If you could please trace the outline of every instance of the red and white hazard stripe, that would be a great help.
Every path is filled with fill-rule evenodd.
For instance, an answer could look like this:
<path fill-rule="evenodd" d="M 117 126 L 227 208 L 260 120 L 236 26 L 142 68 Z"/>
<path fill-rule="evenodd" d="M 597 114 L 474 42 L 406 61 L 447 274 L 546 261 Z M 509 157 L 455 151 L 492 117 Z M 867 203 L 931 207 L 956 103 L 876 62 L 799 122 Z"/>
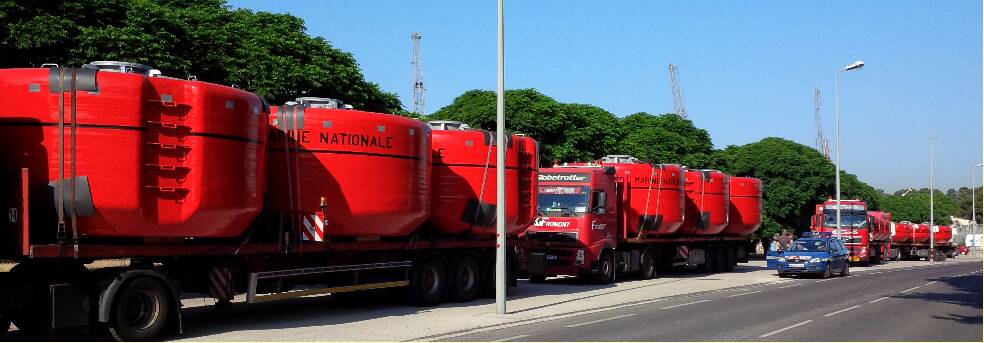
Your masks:
<path fill-rule="evenodd" d="M 689 248 L 686 246 L 678 246 L 677 249 L 677 253 L 678 257 L 685 259 L 689 258 Z"/>
<path fill-rule="evenodd" d="M 303 236 L 304 240 L 309 241 L 321 242 L 324 241 L 324 221 L 319 214 L 312 214 L 303 217 L 303 226 L 304 224 Z"/>
<path fill-rule="evenodd" d="M 231 300 L 233 295 L 232 286 L 233 279 L 231 271 L 227 268 L 223 267 L 213 267 L 209 273 L 209 289 L 210 295 L 214 298 L 225 301 Z"/>

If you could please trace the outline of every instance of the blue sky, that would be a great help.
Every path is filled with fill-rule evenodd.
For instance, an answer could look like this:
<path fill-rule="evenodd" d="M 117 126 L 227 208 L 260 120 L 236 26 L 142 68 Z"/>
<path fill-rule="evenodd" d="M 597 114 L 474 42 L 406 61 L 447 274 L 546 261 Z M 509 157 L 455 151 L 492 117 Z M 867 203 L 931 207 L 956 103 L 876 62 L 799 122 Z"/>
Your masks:
<path fill-rule="evenodd" d="M 535 88 L 559 101 L 595 104 L 621 117 L 635 112 L 666 113 L 673 109 L 667 63 L 676 63 L 691 120 L 710 133 L 716 147 L 749 143 L 768 136 L 779 136 L 812 146 L 815 138 L 811 90 L 822 88 L 824 128 L 833 150 L 835 69 L 862 58 L 867 64 L 863 70 L 841 74 L 841 134 L 843 167 L 875 187 L 890 191 L 909 186 L 928 187 L 928 137 L 937 134 L 935 180 L 937 188 L 966 186 L 982 156 L 982 5 L 980 1 L 747 1 L 645 1 L 625 2 L 506 0 L 506 88 Z M 336 47 L 354 54 L 368 79 L 395 93 L 410 107 L 410 32 L 421 31 L 428 112 L 434 112 L 468 89 L 495 89 L 496 1 L 234 1 L 230 5 L 261 11 L 288 12 L 305 19 L 309 34 L 325 37 Z"/>

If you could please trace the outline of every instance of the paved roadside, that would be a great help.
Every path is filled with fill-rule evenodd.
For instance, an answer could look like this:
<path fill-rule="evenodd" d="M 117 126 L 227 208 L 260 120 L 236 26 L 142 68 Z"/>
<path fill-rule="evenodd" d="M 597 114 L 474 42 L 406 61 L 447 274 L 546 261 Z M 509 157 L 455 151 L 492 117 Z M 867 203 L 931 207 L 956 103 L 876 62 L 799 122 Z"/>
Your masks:
<path fill-rule="evenodd" d="M 798 279 L 779 279 L 774 271 L 765 269 L 763 260 L 740 265 L 733 273 L 715 274 L 685 273 L 665 276 L 654 280 L 626 280 L 607 286 L 588 285 L 569 278 L 551 279 L 542 284 L 533 284 L 523 281 L 510 294 L 508 315 L 495 315 L 493 300 L 487 299 L 458 304 L 447 304 L 432 308 L 418 308 L 391 302 L 376 302 L 371 304 L 339 305 L 330 296 L 303 298 L 286 301 L 251 305 L 235 304 L 230 309 L 216 312 L 206 305 L 209 300 L 185 299 L 185 334 L 178 338 L 185 340 L 244 341 L 323 341 L 327 340 L 362 341 L 433 340 L 447 339 L 519 325 L 581 316 L 662 301 L 673 297 L 678 302 L 682 299 L 720 293 L 725 296 L 784 286 Z M 854 273 L 883 272 L 905 268 L 921 268 L 929 266 L 928 262 L 902 261 L 867 267 L 852 268 Z M 967 263 L 970 259 L 962 257 L 941 264 Z"/>

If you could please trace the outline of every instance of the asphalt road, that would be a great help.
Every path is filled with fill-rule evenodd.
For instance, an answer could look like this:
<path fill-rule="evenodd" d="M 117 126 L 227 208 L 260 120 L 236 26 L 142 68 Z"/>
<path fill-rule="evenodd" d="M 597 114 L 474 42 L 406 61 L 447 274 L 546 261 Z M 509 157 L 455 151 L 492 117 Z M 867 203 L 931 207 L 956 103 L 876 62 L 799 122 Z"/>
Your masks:
<path fill-rule="evenodd" d="M 737 290 L 656 299 L 610 310 L 553 320 L 539 321 L 453 337 L 453 341 L 788 341 L 983 341 L 982 326 L 982 279 L 980 262 L 921 266 L 909 268 L 855 272 L 851 277 L 826 279 L 798 278 L 786 283 L 748 287 Z"/>

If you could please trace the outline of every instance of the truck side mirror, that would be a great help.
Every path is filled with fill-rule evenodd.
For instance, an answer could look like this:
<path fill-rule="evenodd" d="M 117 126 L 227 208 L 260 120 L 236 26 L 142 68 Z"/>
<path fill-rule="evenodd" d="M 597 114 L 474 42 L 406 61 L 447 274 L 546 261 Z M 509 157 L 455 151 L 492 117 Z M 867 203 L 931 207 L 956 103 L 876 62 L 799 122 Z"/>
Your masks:
<path fill-rule="evenodd" d="M 606 206 L 607 208 L 607 194 L 602 191 L 594 191 L 593 194 L 593 212 L 597 214 L 603 214 L 607 213 Z"/>

